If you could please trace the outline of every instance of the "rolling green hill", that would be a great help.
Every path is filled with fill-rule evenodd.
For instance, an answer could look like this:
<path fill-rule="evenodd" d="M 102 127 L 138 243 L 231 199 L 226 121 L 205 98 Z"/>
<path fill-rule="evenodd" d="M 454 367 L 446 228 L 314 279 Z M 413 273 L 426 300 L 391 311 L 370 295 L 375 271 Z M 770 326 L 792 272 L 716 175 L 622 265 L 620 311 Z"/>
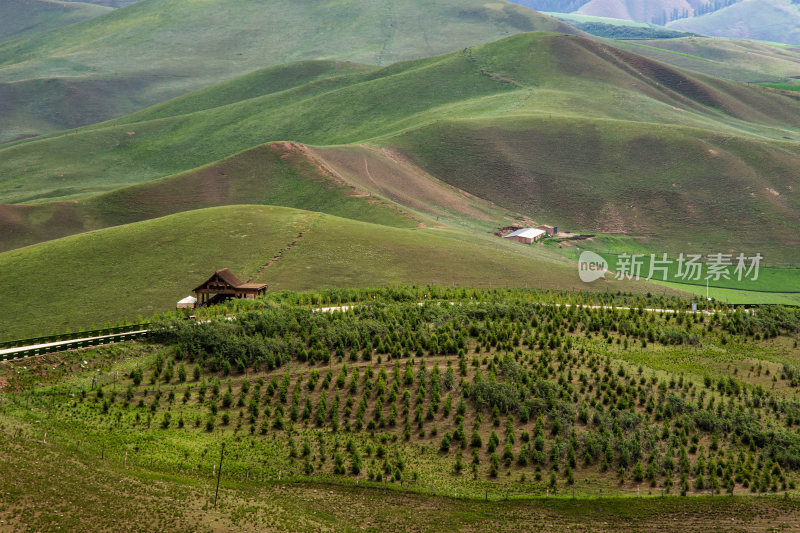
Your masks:
<path fill-rule="evenodd" d="M 313 148 L 293 143 L 273 143 L 257 147 L 203 167 L 168 177 L 123 188 L 82 200 L 25 205 L 0 205 L 0 252 L 83 232 L 214 206 L 245 204 L 277 205 L 321 212 L 347 218 L 395 227 L 452 226 L 488 234 L 495 232 L 499 224 L 521 224 L 525 222 L 515 213 L 497 207 L 437 180 L 395 153 L 373 147 L 352 146 Z"/>
<path fill-rule="evenodd" d="M 626 50 L 661 62 L 665 62 L 679 67 L 733 80 L 753 83 L 782 80 L 800 76 L 800 52 L 797 48 L 785 47 L 743 40 L 731 40 L 695 37 L 689 38 L 652 40 L 638 42 L 614 41 L 614 45 Z"/>
<path fill-rule="evenodd" d="M 787 45 L 742 39 L 704 37 L 699 35 L 691 35 L 649 23 L 570 13 L 546 13 L 589 34 L 611 38 L 605 42 L 611 45 L 677 67 L 731 80 L 755 83 L 770 81 L 774 82 L 800 76 L 800 49 Z M 680 23 L 697 24 L 695 18 Z"/>
<path fill-rule="evenodd" d="M 667 39 L 685 37 L 691 34 L 668 29 L 664 27 L 642 22 L 637 22 L 629 20 L 568 13 L 569 14 L 549 12 L 545 14 L 567 23 L 580 30 L 592 35 L 620 40 Z"/>
<path fill-rule="evenodd" d="M 278 205 L 323 212 L 352 219 L 398 227 L 415 227 L 428 221 L 379 198 L 363 192 L 326 171 L 319 161 L 306 152 L 302 147 L 285 142 L 257 147 L 205 167 L 153 181 L 120 189 L 79 201 L 29 205 L 0 205 L 0 251 L 7 250 L 88 231 L 156 218 L 180 212 L 220 205 L 253 204 Z"/>
<path fill-rule="evenodd" d="M 435 2 L 404 0 L 382 3 L 360 0 L 333 3 L 245 0 L 212 3 L 189 0 L 143 0 L 94 20 L 0 46 L 0 83 L 24 83 L 28 99 L 23 103 L 39 102 L 40 113 L 13 113 L 0 109 L 0 141 L 82 125 L 91 122 L 112 118 L 132 111 L 128 104 L 141 108 L 266 66 L 303 60 L 330 58 L 382 65 L 404 59 L 428 56 L 498 39 L 511 34 L 537 30 L 578 32 L 565 24 L 502 0 L 493 2 L 442 0 Z M 71 110 L 77 118 L 62 115 L 58 103 L 73 92 L 86 97 L 72 101 Z M 91 99 L 82 89 L 86 85 L 104 84 L 105 91 Z M 36 84 L 40 80 L 63 80 L 67 88 L 56 83 Z M 136 80 L 144 86 L 126 84 L 124 80 Z"/>
<path fill-rule="evenodd" d="M 382 147 L 456 188 L 533 219 L 555 223 L 566 229 L 629 233 L 670 249 L 719 247 L 748 250 L 762 246 L 779 263 L 797 260 L 794 246 L 799 199 L 795 182 L 800 134 L 800 102 L 789 94 L 689 73 L 578 37 L 532 33 L 432 58 L 403 62 L 378 70 L 347 64 L 339 76 L 336 64 L 304 63 L 259 73 L 171 101 L 118 120 L 44 138 L 18 142 L 0 152 L 0 195 L 5 202 L 24 203 L 77 199 L 190 170 L 271 141 L 285 140 L 314 145 L 345 145 L 339 151 L 354 150 L 349 162 L 350 184 L 368 190 L 369 164 L 355 175 L 353 162 L 364 144 Z M 390 199 L 394 193 L 378 188 L 372 192 Z M 411 194 L 398 202 L 413 209 Z M 720 187 L 730 191 L 724 198 L 716 194 Z"/>
<path fill-rule="evenodd" d="M 80 2 L 64 2 L 53 0 L 4 0 L 0 5 L 0 43 L 22 38 L 38 33 L 42 33 L 99 16 L 111 12 L 110 8 L 103 7 Z"/>
<path fill-rule="evenodd" d="M 796 228 L 799 223 L 796 189 L 796 170 L 800 161 L 795 143 L 765 143 L 710 134 L 697 130 L 665 126 L 555 118 L 551 119 L 492 121 L 444 121 L 394 141 L 415 163 L 454 186 L 508 208 L 555 223 L 564 230 L 630 234 L 657 251 L 709 253 L 735 251 L 763 252 L 772 265 L 796 265 L 798 260 Z M 463 153 L 470 153 L 470 163 L 464 162 Z"/>
<path fill-rule="evenodd" d="M 404 229 L 353 221 L 319 213 L 267 206 L 232 206 L 198 210 L 69 237 L 0 254 L 0 294 L 25 295 L 4 301 L 0 315 L 0 338 L 38 335 L 56 329 L 88 327 L 121 318 L 167 311 L 216 269 L 227 267 L 245 279 L 268 283 L 271 290 L 385 286 L 391 283 L 559 288 L 583 288 L 573 264 L 538 247 L 523 246 L 491 237 L 444 229 Z M 611 281 L 591 287 L 595 290 L 624 288 L 619 283 Z M 645 285 L 624 285 L 625 290 L 646 291 Z"/>

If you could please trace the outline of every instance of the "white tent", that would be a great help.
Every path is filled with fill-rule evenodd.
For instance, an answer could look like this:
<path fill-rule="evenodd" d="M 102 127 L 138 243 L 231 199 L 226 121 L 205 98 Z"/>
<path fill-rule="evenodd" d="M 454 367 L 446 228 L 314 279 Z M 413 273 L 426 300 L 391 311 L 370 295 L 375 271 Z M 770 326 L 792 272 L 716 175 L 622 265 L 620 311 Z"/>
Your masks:
<path fill-rule="evenodd" d="M 194 296 L 188 296 L 180 300 L 177 304 L 177 309 L 192 309 L 195 307 L 197 300 Z"/>

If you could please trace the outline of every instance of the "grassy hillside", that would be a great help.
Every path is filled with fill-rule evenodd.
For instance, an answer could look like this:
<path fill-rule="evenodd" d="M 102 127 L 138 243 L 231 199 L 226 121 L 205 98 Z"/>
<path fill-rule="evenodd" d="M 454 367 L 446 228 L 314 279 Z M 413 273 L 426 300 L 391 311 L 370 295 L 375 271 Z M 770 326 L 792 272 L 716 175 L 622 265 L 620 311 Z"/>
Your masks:
<path fill-rule="evenodd" d="M 63 2 L 52 0 L 5 0 L 0 6 L 0 43 L 26 37 L 33 34 L 42 33 L 99 16 L 108 13 L 112 9 L 80 2 Z"/>
<path fill-rule="evenodd" d="M 400 229 L 343 219 L 324 214 L 265 206 L 238 206 L 195 210 L 162 218 L 73 236 L 0 254 L 0 292 L 25 295 L 3 304 L 0 337 L 49 334 L 52 329 L 84 327 L 169 310 L 216 269 L 227 267 L 243 278 L 269 283 L 271 290 L 355 286 L 382 286 L 394 283 L 430 283 L 487 286 L 582 287 L 573 264 L 537 247 L 524 246 L 483 235 L 443 229 Z"/>
<path fill-rule="evenodd" d="M 800 85 L 793 83 L 765 83 L 761 85 L 763 86 L 783 91 L 800 92 Z"/>
<path fill-rule="evenodd" d="M 655 40 L 640 42 L 625 42 L 615 41 L 613 44 L 631 52 L 684 68 L 738 81 L 757 83 L 765 81 L 786 80 L 800 75 L 800 50 L 743 40 L 731 40 L 695 37 L 677 39 Z"/>
<path fill-rule="evenodd" d="M 0 84 L 0 113 L 3 117 L 2 141 L 22 139 L 41 133 L 82 126 L 104 120 L 108 117 L 125 115 L 151 103 L 148 86 L 152 81 L 152 77 L 141 78 L 134 76 L 109 79 L 91 79 L 71 77 L 27 80 Z"/>
<path fill-rule="evenodd" d="M 80 201 L 30 205 L 0 205 L 0 250 L 4 251 L 83 232 L 145 220 L 185 211 L 223 205 L 250 204 L 277 205 L 322 212 L 352 219 L 398 227 L 416 227 L 428 220 L 354 187 L 330 173 L 302 147 L 288 143 L 273 143 L 248 150 L 216 163 L 180 174 L 117 190 Z"/>
<path fill-rule="evenodd" d="M 231 304 L 208 315 L 236 312 L 235 320 L 175 321 L 151 342 L 87 350 L 0 365 L 5 400 L 0 405 L 0 472 L 15 475 L 15 489 L 0 493 L 0 520 L 46 529 L 77 524 L 75 493 L 82 496 L 81 520 L 97 515 L 96 528 L 195 530 L 212 518 L 216 530 L 310 530 L 347 528 L 357 521 L 377 530 L 484 530 L 488 527 L 528 528 L 533 521 L 549 530 L 652 530 L 664 527 L 693 531 L 716 529 L 715 523 L 745 531 L 790 526 L 796 520 L 799 472 L 797 312 L 779 308 L 710 316 L 619 309 L 629 304 L 687 307 L 688 300 L 625 295 L 398 287 L 372 294 L 342 289 L 363 301 L 345 312 L 319 313 L 305 306 L 314 294 L 283 293 L 270 301 Z M 214 508 L 216 473 L 223 457 L 219 505 Z M 592 301 L 617 308 L 587 309 L 575 305 Z M 112 525 L 107 510 L 120 509 Z M 419 306 L 420 292 L 429 302 Z"/>
<path fill-rule="evenodd" d="M 395 152 L 375 147 L 349 146 L 314 148 L 292 143 L 271 143 L 248 150 L 207 166 L 164 178 L 119 189 L 83 200 L 25 205 L 0 205 L 0 252 L 79 233 L 213 206 L 247 204 L 275 205 L 321 212 L 351 219 L 396 227 L 452 226 L 488 234 L 496 231 L 499 225 L 522 224 L 526 223 L 519 215 L 491 204 L 436 179 Z"/>
<path fill-rule="evenodd" d="M 349 162 L 318 152 L 321 161 L 351 184 L 419 210 L 420 205 L 408 188 L 401 164 L 388 164 L 392 171 L 379 172 L 397 184 L 371 185 L 370 166 L 358 145 L 369 142 L 402 153 L 403 159 L 423 168 L 422 183 L 432 177 L 527 217 L 568 228 L 630 233 L 652 241 L 653 246 L 748 249 L 761 245 L 777 264 L 795 261 L 798 191 L 794 181 L 800 135 L 800 103 L 792 94 L 734 83 L 685 72 L 577 37 L 533 33 L 432 58 L 401 63 L 379 70 L 328 63 L 307 63 L 259 73 L 168 102 L 115 121 L 41 139 L 18 142 L 0 152 L 0 194 L 6 202 L 23 203 L 85 198 L 97 193 L 190 170 L 273 140 L 291 140 L 318 146 L 351 144 Z M 721 186 L 732 191 L 723 199 L 716 193 Z M 238 100 L 250 92 L 256 97 Z"/>
<path fill-rule="evenodd" d="M 368 144 L 352 146 L 310 147 L 309 151 L 333 174 L 355 187 L 372 195 L 385 198 L 438 224 L 460 227 L 492 233 L 498 229 L 498 224 L 531 224 L 516 212 L 498 206 L 441 181 L 414 164 L 400 153 L 387 148 Z"/>
<path fill-rule="evenodd" d="M 2 150 L 2 198 L 7 202 L 29 202 L 37 199 L 74 196 L 175 173 L 225 157 L 269 140 L 289 140 L 318 145 L 360 142 L 403 132 L 442 119 L 502 116 L 565 115 L 675 124 L 733 134 L 782 139 L 800 124 L 796 114 L 785 111 L 800 107 L 796 99 L 767 91 L 685 73 L 577 38 L 531 33 L 470 50 L 400 64 L 376 71 L 325 79 L 225 105 L 229 100 L 210 90 L 95 127 L 21 143 Z"/>
<path fill-rule="evenodd" d="M 568 13 L 557 13 L 551 12 L 546 14 L 563 21 L 578 29 L 592 35 L 620 40 L 667 39 L 685 37 L 690 34 L 668 29 L 662 26 L 629 20 Z"/>
<path fill-rule="evenodd" d="M 548 524 L 548 531 L 567 532 L 576 529 L 646 531 L 657 529 L 668 519 L 671 525 L 684 531 L 712 529 L 721 523 L 735 524 L 739 531 L 763 531 L 765 526 L 791 527 L 800 517 L 797 500 L 774 496 L 757 498 L 701 496 L 689 499 L 644 497 L 639 499 L 612 497 L 574 501 L 563 496 L 534 500 L 515 497 L 507 501 L 493 492 L 491 502 L 374 487 L 308 482 L 281 483 L 222 478 L 217 509 L 213 508 L 212 479 L 206 476 L 200 484 L 193 475 L 172 473 L 166 476 L 144 468 L 122 465 L 117 458 L 101 458 L 93 447 L 90 463 L 85 455 L 74 455 L 74 443 L 51 438 L 44 448 L 38 435 L 27 429 L 19 436 L 12 435 L 13 427 L 0 434 L 0 467 L 5 478 L 14 479 L 20 490 L 0 493 L 0 518 L 12 528 L 32 527 L 42 531 L 57 527 L 79 529 L 88 521 L 99 531 L 123 530 L 144 533 L 154 530 L 204 531 L 204 524 L 213 523 L 215 532 L 235 532 L 347 530 L 355 523 L 373 524 L 373 531 L 398 531 L 425 530 L 478 532 L 509 527 L 525 530 L 531 523 Z M 637 528 L 630 527 L 635 518 Z"/>
<path fill-rule="evenodd" d="M 645 29 L 658 28 L 660 27 L 644 22 L 639 22 L 628 19 L 611 18 L 607 17 L 580 14 L 576 13 L 562 13 L 555 12 L 551 13 L 545 13 L 568 23 L 573 24 L 593 23 L 604 24 L 632 28 Z"/>
<path fill-rule="evenodd" d="M 44 127 L 44 131 L 53 131 L 48 124 L 52 122 L 60 124 L 59 129 L 78 127 L 103 121 L 110 117 L 127 115 L 151 104 L 153 99 L 150 87 L 160 76 L 117 76 L 112 78 L 70 77 L 26 80 L 8 83 L 0 83 L 0 114 L 10 117 L 0 134 L 0 140 L 12 140 L 30 136 L 30 129 L 27 124 Z M 306 61 L 266 69 L 238 78 L 235 82 L 218 84 L 210 93 L 202 90 L 193 93 L 192 99 L 193 111 L 274 92 L 279 92 L 317 79 L 361 71 L 368 68 L 345 62 L 327 61 Z M 178 98 L 170 102 L 169 109 L 176 114 L 182 114 L 182 99 Z M 174 97 L 182 91 L 174 90 L 168 94 Z"/>
<path fill-rule="evenodd" d="M 670 28 L 713 36 L 770 41 L 797 45 L 800 44 L 800 6 L 789 0 L 743 0 L 723 9 L 700 17 L 675 21 L 669 24 Z"/>
<path fill-rule="evenodd" d="M 477 0 L 424 2 L 409 0 L 378 4 L 363 0 L 332 3 L 301 3 L 284 0 L 238 0 L 221 3 L 198 3 L 191 0 L 146 0 L 70 28 L 0 46 L 0 83 L 76 78 L 84 83 L 107 84 L 106 91 L 95 109 L 86 104 L 79 114 L 94 112 L 93 121 L 109 119 L 129 111 L 118 103 L 139 101 L 139 108 L 267 66 L 301 60 L 330 58 L 382 65 L 404 59 L 429 56 L 497 39 L 515 33 L 539 30 L 577 32 L 563 23 L 501 0 L 488 5 Z M 55 82 L 30 91 L 26 102 L 39 102 L 46 121 L 26 113 L 0 113 L 0 142 L 26 134 L 45 133 L 88 123 L 86 119 L 71 121 L 59 114 L 60 109 L 46 103 L 64 99 L 65 91 Z M 130 87 L 119 80 L 134 79 L 145 82 L 146 87 Z M 197 28 L 204 28 L 202 41 L 197 39 Z"/>
<path fill-rule="evenodd" d="M 757 83 L 768 81 L 786 80 L 800 75 L 800 50 L 784 45 L 747 40 L 710 38 L 688 34 L 648 23 L 621 19 L 614 19 L 569 13 L 549 13 L 550 15 L 592 35 L 614 39 L 607 42 L 613 46 L 677 67 L 731 80 Z"/>
<path fill-rule="evenodd" d="M 771 265 L 796 265 L 798 260 L 796 230 L 800 205 L 796 192 L 797 147 L 794 143 L 768 145 L 675 127 L 577 119 L 539 118 L 526 120 L 442 122 L 392 141 L 393 145 L 431 173 L 454 186 L 518 212 L 557 224 L 563 230 L 617 233 L 635 236 L 654 251 L 689 252 L 761 251 Z M 724 196 L 717 194 L 720 188 L 727 190 Z M 468 164 L 462 154 L 469 153 Z"/>
<path fill-rule="evenodd" d="M 597 117 L 672 123 L 741 134 L 747 128 L 759 136 L 783 138 L 786 132 L 770 131 L 772 127 L 795 128 L 798 122 L 795 115 L 784 110 L 799 107 L 795 100 L 765 91 L 687 74 L 579 39 L 531 34 L 462 52 L 397 65 L 382 70 L 320 80 L 277 92 L 268 85 L 263 96 L 235 102 L 253 86 L 250 76 L 242 80 L 243 89 L 238 89 L 238 82 L 205 91 L 103 125 L 3 149 L 4 200 L 14 202 L 31 201 L 30 190 L 53 197 L 67 196 L 68 189 L 53 194 L 48 189 L 70 187 L 75 181 L 71 174 L 81 175 L 72 194 L 82 192 L 94 176 L 110 183 L 98 183 L 99 188 L 166 175 L 218 159 L 269 140 L 291 140 L 314 144 L 348 143 L 403 131 L 442 118 L 471 118 L 475 116 L 549 114 L 584 114 Z M 259 84 L 285 73 L 280 69 L 251 77 Z M 590 86 L 596 90 L 591 100 L 585 93 Z M 619 106 L 625 100 L 636 102 L 637 106 Z M 578 69 L 586 69 L 581 79 L 574 77 Z M 91 161 L 82 156 L 91 149 Z M 368 111 L 371 121 L 361 120 Z M 64 176 L 52 176 L 54 169 Z"/>

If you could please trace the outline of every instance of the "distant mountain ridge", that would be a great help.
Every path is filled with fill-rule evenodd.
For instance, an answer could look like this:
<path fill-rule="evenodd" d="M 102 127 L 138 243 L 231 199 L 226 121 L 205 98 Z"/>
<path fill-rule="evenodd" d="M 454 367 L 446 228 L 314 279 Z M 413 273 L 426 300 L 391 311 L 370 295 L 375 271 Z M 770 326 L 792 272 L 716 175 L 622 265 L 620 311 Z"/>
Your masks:
<path fill-rule="evenodd" d="M 525 6 L 537 11 L 550 12 L 555 12 L 568 13 L 577 11 L 581 7 L 589 2 L 591 0 L 515 0 L 515 3 Z"/>
<path fill-rule="evenodd" d="M 742 0 L 724 9 L 702 16 L 671 22 L 668 26 L 673 29 L 701 33 L 709 36 L 770 41 L 800 45 L 800 0 Z"/>
<path fill-rule="evenodd" d="M 517 3 L 538 11 L 572 13 L 658 24 L 662 25 L 672 20 L 696 16 L 716 11 L 741 0 L 518 0 Z"/>
<path fill-rule="evenodd" d="M 695 10 L 706 4 L 705 0 L 591 0 L 587 4 L 583 5 L 577 12 L 581 14 L 632 20 L 664 25 L 672 20 L 694 16 Z"/>
<path fill-rule="evenodd" d="M 515 0 L 518 4 L 540 11 L 569 13 L 642 22 L 666 26 L 675 30 L 729 38 L 766 40 L 790 44 L 800 44 L 800 0 Z"/>

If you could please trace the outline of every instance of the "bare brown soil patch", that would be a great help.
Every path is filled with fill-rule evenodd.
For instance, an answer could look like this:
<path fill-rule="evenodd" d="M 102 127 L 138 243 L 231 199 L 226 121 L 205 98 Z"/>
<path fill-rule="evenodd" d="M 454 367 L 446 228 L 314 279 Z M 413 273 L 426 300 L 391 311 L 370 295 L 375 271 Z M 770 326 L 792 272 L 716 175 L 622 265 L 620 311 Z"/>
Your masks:
<path fill-rule="evenodd" d="M 382 196 L 407 207 L 433 215 L 440 216 L 452 212 L 482 220 L 491 220 L 496 218 L 491 212 L 493 206 L 474 196 L 440 181 L 412 163 L 402 155 L 391 149 L 368 146 L 325 148 L 307 148 L 328 171 L 357 188 Z"/>

